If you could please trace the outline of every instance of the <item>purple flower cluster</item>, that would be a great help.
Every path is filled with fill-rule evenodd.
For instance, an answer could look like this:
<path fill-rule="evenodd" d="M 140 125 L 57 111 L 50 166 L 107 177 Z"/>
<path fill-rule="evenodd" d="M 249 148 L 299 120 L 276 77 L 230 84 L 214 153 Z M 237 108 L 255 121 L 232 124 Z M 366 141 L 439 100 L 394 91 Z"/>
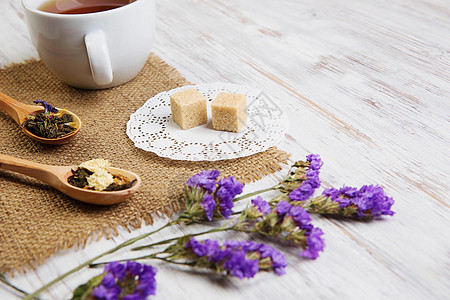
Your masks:
<path fill-rule="evenodd" d="M 298 206 L 292 206 L 288 201 L 282 201 L 277 204 L 275 210 L 280 217 L 281 218 L 288 219 L 288 218 L 292 219 L 297 227 L 303 230 L 311 230 L 313 227 L 309 213 L 305 211 L 302 207 Z"/>
<path fill-rule="evenodd" d="M 313 154 L 307 155 L 307 161 L 309 164 L 308 169 L 305 174 L 306 180 L 296 189 L 289 193 L 289 199 L 296 201 L 304 201 L 313 195 L 315 190 L 322 184 L 319 178 L 320 168 L 322 167 L 323 163 L 319 155 Z"/>
<path fill-rule="evenodd" d="M 216 195 L 219 201 L 219 206 L 221 214 L 226 218 L 230 217 L 232 213 L 232 209 L 234 205 L 233 201 L 236 196 L 242 193 L 244 185 L 236 180 L 234 177 L 228 177 L 218 181 L 218 187 L 216 191 Z"/>
<path fill-rule="evenodd" d="M 211 221 L 213 217 L 213 214 L 216 208 L 216 203 L 213 197 L 209 194 L 205 194 L 205 195 L 201 203 L 201 206 L 204 211 L 206 216 L 209 221 Z"/>
<path fill-rule="evenodd" d="M 244 185 L 236 180 L 234 177 L 227 177 L 217 181 L 220 174 L 219 170 L 213 170 L 209 171 L 203 171 L 200 173 L 193 176 L 186 181 L 186 187 L 189 189 L 186 200 L 187 208 L 187 215 L 200 214 L 195 205 L 197 203 L 201 204 L 197 207 L 202 208 L 204 216 L 210 221 L 212 220 L 215 213 L 217 212 L 225 218 L 229 218 L 232 213 L 232 209 L 234 205 L 233 200 L 238 194 L 242 193 Z"/>
<path fill-rule="evenodd" d="M 253 205 L 247 209 L 247 216 L 251 218 L 248 219 L 257 221 L 253 224 L 255 231 L 267 236 L 274 236 L 291 242 L 304 248 L 305 250 L 299 254 L 303 257 L 317 258 L 319 252 L 323 251 L 325 245 L 321 237 L 322 232 L 319 228 L 315 228 L 311 223 L 311 219 L 310 215 L 302 206 L 295 205 L 297 202 L 280 201 L 270 212 L 270 205 L 259 197 L 251 201 Z M 259 216 L 263 218 L 258 219 Z"/>
<path fill-rule="evenodd" d="M 248 211 L 249 215 L 253 218 L 256 218 L 266 216 L 271 210 L 269 203 L 264 200 L 260 195 L 256 198 L 251 200 L 252 205 L 249 209 Z"/>
<path fill-rule="evenodd" d="M 340 189 L 329 188 L 322 193 L 333 201 L 338 203 L 341 209 L 349 207 L 356 207 L 357 216 L 361 218 L 368 217 L 378 218 L 384 215 L 395 215 L 391 208 L 394 203 L 393 198 L 387 196 L 382 187 L 375 185 L 364 185 L 359 189 L 345 186 Z"/>
<path fill-rule="evenodd" d="M 154 295 L 156 291 L 156 282 L 155 278 L 156 272 L 156 268 L 148 265 L 144 265 L 133 261 L 129 261 L 124 264 L 117 262 L 112 262 L 105 266 L 105 274 L 100 285 L 93 288 L 92 295 L 97 299 L 114 300 L 112 299 L 131 300 L 146 299 L 150 295 Z"/>
<path fill-rule="evenodd" d="M 42 100 L 34 100 L 33 102 L 36 104 L 42 104 L 44 107 L 44 113 L 52 112 L 55 113 L 59 112 L 59 110 L 55 108 L 47 102 Z"/>
<path fill-rule="evenodd" d="M 325 245 L 323 239 L 320 237 L 323 235 L 323 231 L 319 228 L 316 227 L 309 230 L 304 234 L 307 236 L 306 243 L 308 244 L 306 249 L 300 253 L 300 256 L 307 258 L 315 259 L 319 256 L 318 252 L 323 251 Z"/>
<path fill-rule="evenodd" d="M 231 276 L 241 278 L 251 278 L 261 270 L 273 270 L 276 274 L 280 275 L 284 274 L 287 263 L 282 253 L 268 245 L 263 244 L 250 241 L 242 241 L 242 242 L 231 240 L 225 241 L 221 247 L 217 241 L 207 239 L 203 241 L 198 241 L 192 237 L 186 244 L 186 248 L 191 249 L 193 254 L 199 258 L 202 258 L 213 264 L 214 269 L 226 271 Z"/>
<path fill-rule="evenodd" d="M 205 170 L 200 173 L 195 175 L 194 175 L 187 180 L 186 185 L 190 187 L 200 188 L 204 189 L 207 193 L 212 194 L 216 188 L 217 183 L 217 179 L 221 173 L 217 170 L 211 170 L 209 171 Z"/>
<path fill-rule="evenodd" d="M 299 206 L 294 206 L 286 201 L 282 201 L 278 203 L 275 209 L 280 218 L 283 218 L 282 224 L 289 224 L 291 219 L 295 224 L 303 233 L 306 238 L 306 249 L 300 253 L 300 256 L 315 259 L 320 255 L 317 253 L 323 251 L 325 244 L 321 237 L 323 233 L 320 228 L 315 228 L 311 223 L 311 218 L 309 214 L 306 210 Z M 285 225 L 285 228 L 289 228 L 289 227 Z"/>

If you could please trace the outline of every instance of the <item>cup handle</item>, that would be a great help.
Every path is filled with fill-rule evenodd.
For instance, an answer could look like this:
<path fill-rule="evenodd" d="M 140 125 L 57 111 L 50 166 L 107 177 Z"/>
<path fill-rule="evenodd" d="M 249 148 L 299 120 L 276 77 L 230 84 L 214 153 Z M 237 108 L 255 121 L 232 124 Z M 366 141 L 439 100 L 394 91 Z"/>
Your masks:
<path fill-rule="evenodd" d="M 89 33 L 85 35 L 84 39 L 86 47 L 88 57 L 90 65 L 91 72 L 95 83 L 99 85 L 105 85 L 111 83 L 113 80 L 113 76 L 111 62 L 109 52 L 107 46 L 105 35 L 103 31 L 95 31 Z"/>

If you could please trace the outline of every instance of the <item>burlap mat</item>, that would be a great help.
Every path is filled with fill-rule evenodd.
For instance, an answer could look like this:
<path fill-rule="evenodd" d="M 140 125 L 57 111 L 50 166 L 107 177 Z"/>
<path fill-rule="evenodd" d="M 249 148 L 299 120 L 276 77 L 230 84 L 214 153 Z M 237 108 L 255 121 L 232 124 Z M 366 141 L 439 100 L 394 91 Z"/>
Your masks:
<path fill-rule="evenodd" d="M 287 153 L 273 148 L 267 151 L 250 157 L 218 162 L 195 162 L 175 161 L 135 148 L 125 132 L 129 116 L 145 103 L 147 99 L 162 91 L 169 90 L 189 83 L 172 67 L 153 54 L 149 59 L 141 73 L 131 82 L 112 89 L 95 91 L 75 89 L 67 86 L 54 77 L 41 62 L 31 62 L 21 65 L 16 65 L 0 71 L 0 91 L 28 105 L 35 99 L 45 100 L 54 105 L 74 112 L 82 119 L 83 127 L 77 137 L 67 144 L 60 146 L 49 146 L 37 143 L 23 135 L 18 126 L 9 116 L 0 111 L 0 153 L 43 163 L 58 165 L 73 165 L 95 158 L 108 158 L 112 166 L 132 170 L 142 177 L 142 187 L 136 195 L 123 203 L 114 206 L 102 207 L 86 204 L 72 199 L 50 187 L 33 179 L 6 171 L 0 171 L 0 272 L 25 271 L 43 263 L 49 256 L 61 249 L 67 249 L 75 246 L 82 247 L 88 242 L 103 236 L 110 237 L 117 233 L 117 225 L 131 229 L 140 227 L 142 223 L 151 224 L 154 216 L 169 215 L 182 207 L 181 196 L 181 184 L 190 176 L 204 169 L 219 169 L 223 175 L 233 175 L 243 182 L 255 180 L 279 169 L 288 157 Z"/>

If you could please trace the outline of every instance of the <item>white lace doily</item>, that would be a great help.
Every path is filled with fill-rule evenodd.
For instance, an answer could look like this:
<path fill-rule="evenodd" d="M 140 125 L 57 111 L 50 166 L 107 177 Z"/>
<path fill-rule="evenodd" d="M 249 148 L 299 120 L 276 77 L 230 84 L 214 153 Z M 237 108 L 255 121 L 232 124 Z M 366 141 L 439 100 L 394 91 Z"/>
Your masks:
<path fill-rule="evenodd" d="M 179 87 L 169 91 L 160 93 L 146 101 L 144 105 L 131 115 L 127 125 L 127 134 L 137 147 L 147 151 L 153 152 L 160 156 L 177 160 L 200 161 L 214 161 L 248 156 L 266 150 L 280 142 L 284 134 L 287 123 L 287 119 L 276 101 L 261 91 L 253 88 L 225 83 L 213 83 Z M 226 132 L 214 130 L 210 119 L 211 113 L 210 105 L 208 105 L 208 113 L 209 119 L 207 124 L 186 130 L 181 129 L 171 118 L 170 95 L 184 89 L 196 87 L 211 103 L 220 92 L 229 92 L 245 94 L 247 97 L 248 117 L 245 128 L 239 133 Z"/>

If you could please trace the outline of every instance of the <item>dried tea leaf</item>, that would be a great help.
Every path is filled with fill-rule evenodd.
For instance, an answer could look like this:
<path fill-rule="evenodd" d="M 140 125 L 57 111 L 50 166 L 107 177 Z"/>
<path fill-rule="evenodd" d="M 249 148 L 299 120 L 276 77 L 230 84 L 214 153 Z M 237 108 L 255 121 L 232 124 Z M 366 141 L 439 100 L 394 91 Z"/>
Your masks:
<path fill-rule="evenodd" d="M 27 120 L 21 125 L 35 135 L 40 137 L 52 139 L 59 138 L 68 134 L 76 130 L 77 129 L 67 124 L 73 121 L 73 115 L 66 113 L 60 115 L 48 112 L 41 112 L 35 116 L 27 116 Z"/>
<path fill-rule="evenodd" d="M 94 173 L 84 168 L 78 168 L 75 170 L 71 170 L 73 175 L 68 178 L 68 183 L 72 185 L 80 188 L 84 188 L 88 187 L 88 183 L 87 178 L 88 177 Z"/>

